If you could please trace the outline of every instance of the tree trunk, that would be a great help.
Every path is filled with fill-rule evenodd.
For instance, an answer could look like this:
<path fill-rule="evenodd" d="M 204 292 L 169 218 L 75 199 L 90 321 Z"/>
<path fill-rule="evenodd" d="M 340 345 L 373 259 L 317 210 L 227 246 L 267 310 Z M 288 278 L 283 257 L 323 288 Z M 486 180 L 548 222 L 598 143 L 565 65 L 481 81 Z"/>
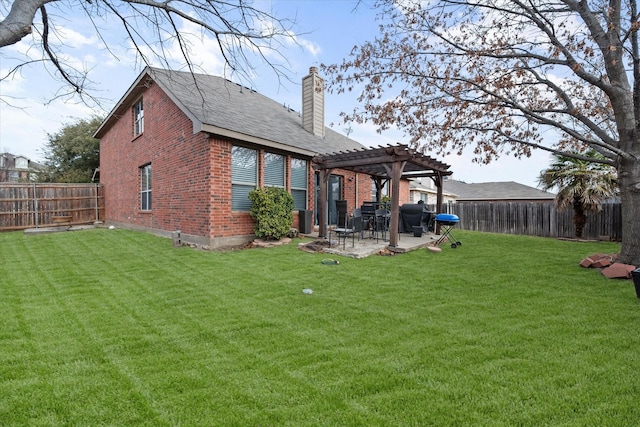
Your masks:
<path fill-rule="evenodd" d="M 640 159 L 640 152 L 636 159 L 630 158 L 624 158 L 620 163 L 618 170 L 622 215 L 622 243 L 620 256 L 618 262 L 624 263 L 640 267 Z"/>
<path fill-rule="evenodd" d="M 587 219 L 584 213 L 584 209 L 581 201 L 578 199 L 573 202 L 574 215 L 572 219 L 574 224 L 575 233 L 575 237 L 579 239 L 582 237 L 584 227 L 586 223 Z"/>
<path fill-rule="evenodd" d="M 573 218 L 575 232 L 574 234 L 577 239 L 578 239 L 582 238 L 584 227 L 587 221 L 586 215 L 582 214 L 575 214 Z"/>

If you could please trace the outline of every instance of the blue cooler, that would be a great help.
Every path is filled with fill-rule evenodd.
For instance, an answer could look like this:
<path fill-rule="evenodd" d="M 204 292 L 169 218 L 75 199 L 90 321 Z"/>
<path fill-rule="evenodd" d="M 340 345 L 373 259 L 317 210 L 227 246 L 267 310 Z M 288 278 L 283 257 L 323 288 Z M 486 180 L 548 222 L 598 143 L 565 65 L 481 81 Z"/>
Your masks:
<path fill-rule="evenodd" d="M 456 215 L 452 214 L 440 214 L 436 215 L 436 221 L 437 221 L 443 225 L 454 225 L 458 223 L 460 218 Z"/>

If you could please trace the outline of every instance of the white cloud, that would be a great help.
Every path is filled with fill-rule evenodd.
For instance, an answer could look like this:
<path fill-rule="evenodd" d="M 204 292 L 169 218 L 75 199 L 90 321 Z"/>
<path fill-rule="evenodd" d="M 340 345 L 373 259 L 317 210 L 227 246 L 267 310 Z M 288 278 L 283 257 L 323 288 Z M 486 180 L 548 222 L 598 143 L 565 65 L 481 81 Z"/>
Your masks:
<path fill-rule="evenodd" d="M 25 96 L 27 89 L 28 89 L 27 84 L 28 83 L 23 74 L 18 72 L 10 75 L 10 76 L 0 82 L 0 93 L 4 99 L 8 102 L 13 98 Z M 0 75 L 4 77 L 11 70 L 8 68 L 0 68 Z"/>
<path fill-rule="evenodd" d="M 303 38 L 297 37 L 295 37 L 296 42 L 301 46 L 302 46 L 304 50 L 308 52 L 314 57 L 319 57 L 323 51 L 321 47 L 317 44 L 309 40 Z"/>
<path fill-rule="evenodd" d="M 97 40 L 95 35 L 88 37 L 80 33 L 69 27 L 65 26 L 55 25 L 55 33 L 60 41 L 66 46 L 73 48 L 81 48 L 87 46 L 94 46 L 100 42 Z"/>
<path fill-rule="evenodd" d="M 72 122 L 79 118 L 87 118 L 94 112 L 83 104 L 73 103 L 66 103 L 60 100 L 56 100 L 45 106 L 41 99 L 35 99 L 31 96 L 20 99 L 20 108 L 10 106 L 4 103 L 0 103 L 0 116 L 2 120 L 2 126 L 0 130 L 0 151 L 8 151 L 14 154 L 22 154 L 36 161 L 41 161 L 43 157 L 42 151 L 47 141 L 47 134 L 57 133 L 66 123 Z M 5 93 L 3 83 L 2 89 L 3 97 Z"/>

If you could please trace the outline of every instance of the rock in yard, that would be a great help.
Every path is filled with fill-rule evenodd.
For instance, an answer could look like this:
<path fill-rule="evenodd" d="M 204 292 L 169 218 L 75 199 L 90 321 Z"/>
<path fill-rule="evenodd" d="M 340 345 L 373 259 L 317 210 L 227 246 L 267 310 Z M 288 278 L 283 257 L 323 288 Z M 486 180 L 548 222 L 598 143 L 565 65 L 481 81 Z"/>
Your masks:
<path fill-rule="evenodd" d="M 587 268 L 591 267 L 592 268 L 600 268 L 605 267 L 609 265 L 614 262 L 618 255 L 619 254 L 605 254 L 597 253 L 588 256 L 580 262 L 580 266 Z"/>
<path fill-rule="evenodd" d="M 632 265 L 625 264 L 619 263 L 614 263 L 609 266 L 601 270 L 601 272 L 605 277 L 610 278 L 614 278 L 631 279 L 631 273 L 636 267 Z"/>

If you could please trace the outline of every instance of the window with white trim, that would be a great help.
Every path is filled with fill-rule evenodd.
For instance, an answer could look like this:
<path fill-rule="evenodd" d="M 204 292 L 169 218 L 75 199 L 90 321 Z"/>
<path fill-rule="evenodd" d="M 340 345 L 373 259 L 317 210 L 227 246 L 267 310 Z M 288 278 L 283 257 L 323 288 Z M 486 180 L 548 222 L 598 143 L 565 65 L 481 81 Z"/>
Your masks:
<path fill-rule="evenodd" d="M 308 166 L 307 161 L 296 158 L 291 158 L 291 192 L 294 202 L 294 210 L 304 210 L 307 208 L 308 180 Z"/>
<path fill-rule="evenodd" d="M 251 207 L 251 202 L 247 195 L 257 187 L 258 168 L 257 157 L 257 151 L 245 147 L 233 146 L 232 149 L 232 210 L 237 211 L 249 211 Z"/>
<path fill-rule="evenodd" d="M 134 125 L 133 133 L 134 137 L 144 132 L 144 117 L 143 100 L 142 98 L 136 102 L 133 107 L 133 111 Z"/>
<path fill-rule="evenodd" d="M 140 192 L 141 200 L 141 210 L 146 211 L 150 211 L 152 208 L 152 184 L 151 163 L 140 168 L 141 184 L 141 194 Z"/>

